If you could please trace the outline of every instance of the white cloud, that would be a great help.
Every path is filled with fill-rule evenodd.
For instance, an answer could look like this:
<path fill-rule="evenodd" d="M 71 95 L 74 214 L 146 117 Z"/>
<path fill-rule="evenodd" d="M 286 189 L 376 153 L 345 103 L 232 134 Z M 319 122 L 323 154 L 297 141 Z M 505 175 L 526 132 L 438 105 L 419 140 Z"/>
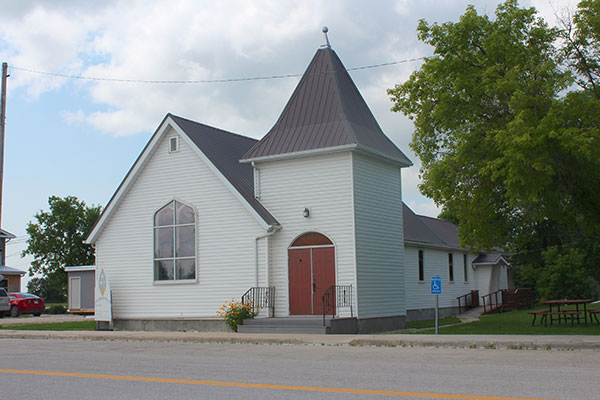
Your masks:
<path fill-rule="evenodd" d="M 90 2 L 67 0 L 56 2 L 21 1 L 8 4 L 0 15 L 0 57 L 12 66 L 91 77 L 152 80 L 205 80 L 301 73 L 323 41 L 321 26 L 328 25 L 331 44 L 348 68 L 430 55 L 432 49 L 416 40 L 416 29 L 418 19 L 441 23 L 458 18 L 469 4 L 474 3 L 479 11 L 492 14 L 499 1 L 472 0 L 397 0 L 393 2 L 365 2 L 358 0 L 306 1 L 300 2 L 267 0 L 260 2 L 238 0 L 225 2 L 176 0 L 164 2 L 142 0 Z M 261 137 L 273 125 L 297 83 L 297 78 L 217 84 L 152 84 L 97 81 L 77 81 L 13 70 L 9 89 L 33 100 L 46 93 L 67 88 L 79 95 L 83 104 L 72 101 L 61 114 L 64 121 L 115 137 L 152 132 L 167 112 L 254 137 Z M 401 114 L 389 112 L 392 105 L 385 90 L 403 81 L 420 65 L 417 61 L 390 67 L 351 72 L 353 77 L 383 129 L 416 165 L 404 173 L 404 196 L 420 213 L 437 214 L 436 207 L 418 193 L 418 161 L 408 147 L 413 131 L 412 123 Z M 547 19 L 553 16 L 551 0 L 530 0 Z"/>
<path fill-rule="evenodd" d="M 71 111 L 64 111 L 60 114 L 65 122 L 70 125 L 77 125 L 83 123 L 85 120 L 85 114 L 82 110 L 78 110 L 73 112 Z"/>

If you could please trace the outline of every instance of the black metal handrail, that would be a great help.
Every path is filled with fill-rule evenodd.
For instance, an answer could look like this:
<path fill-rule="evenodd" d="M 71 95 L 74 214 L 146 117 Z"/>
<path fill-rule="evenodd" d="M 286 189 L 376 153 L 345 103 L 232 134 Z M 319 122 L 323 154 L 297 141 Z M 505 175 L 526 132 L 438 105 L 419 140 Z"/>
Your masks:
<path fill-rule="evenodd" d="M 275 289 L 275 287 L 252 287 L 243 294 L 241 300 L 243 304 L 252 304 L 253 312 L 256 313 L 261 309 L 265 308 L 269 308 L 269 313 L 270 317 L 274 317 Z"/>
<path fill-rule="evenodd" d="M 470 309 L 475 308 L 479 306 L 479 290 L 471 290 L 470 292 L 461 296 L 457 297 L 458 303 L 458 312 L 459 314 Z M 463 304 L 464 301 L 464 306 Z"/>
<path fill-rule="evenodd" d="M 334 319 L 336 313 L 336 309 L 342 307 L 350 307 L 351 317 L 353 317 L 352 285 L 332 285 L 322 294 L 323 308 L 323 326 L 326 326 L 326 316 L 331 312 Z"/>

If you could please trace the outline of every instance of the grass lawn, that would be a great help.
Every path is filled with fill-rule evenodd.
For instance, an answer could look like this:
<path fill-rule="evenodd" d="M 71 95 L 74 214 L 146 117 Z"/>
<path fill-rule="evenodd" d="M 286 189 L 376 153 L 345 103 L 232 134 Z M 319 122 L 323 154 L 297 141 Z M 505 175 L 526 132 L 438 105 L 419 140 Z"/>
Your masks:
<path fill-rule="evenodd" d="M 582 323 L 578 325 L 576 321 L 572 328 L 570 322 L 558 324 L 555 321 L 553 326 L 550 326 L 549 321 L 547 327 L 541 326 L 539 324 L 540 317 L 538 316 L 534 328 L 531 324 L 533 316 L 528 314 L 528 310 L 519 310 L 482 316 L 479 321 L 456 326 L 442 327 L 438 330 L 440 334 L 479 334 L 534 335 L 600 335 L 600 327 L 595 322 L 591 324 L 588 316 L 588 324 Z M 587 309 L 600 308 L 600 304 L 589 304 Z M 434 330 L 418 331 L 419 334 L 433 334 Z M 547 310 L 547 306 L 537 306 L 535 310 Z"/>
<path fill-rule="evenodd" d="M 95 330 L 96 323 L 93 319 L 89 321 L 79 321 L 63 322 L 31 324 L 18 324 L 0 325 L 0 329 L 5 330 L 40 330 L 57 331 L 80 330 Z"/>
<path fill-rule="evenodd" d="M 435 327 L 435 320 L 424 320 L 422 321 L 413 321 L 406 324 L 406 329 L 420 329 L 424 328 Z M 460 319 L 456 317 L 448 317 L 446 318 L 439 319 L 438 324 L 440 326 L 445 325 L 456 324 L 460 323 Z"/>

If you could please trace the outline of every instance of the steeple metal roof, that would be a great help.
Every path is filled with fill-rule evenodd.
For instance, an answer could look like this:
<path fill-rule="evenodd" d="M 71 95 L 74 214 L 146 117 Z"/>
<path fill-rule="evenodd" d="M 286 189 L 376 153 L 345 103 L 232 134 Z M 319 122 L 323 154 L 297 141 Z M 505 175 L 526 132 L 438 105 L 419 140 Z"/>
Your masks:
<path fill-rule="evenodd" d="M 318 49 L 316 53 L 278 120 L 269 132 L 243 156 L 242 161 L 252 161 L 279 155 L 287 155 L 300 152 L 340 147 L 356 148 L 383 156 L 406 166 L 413 165 L 410 161 L 383 132 L 335 51 L 328 47 Z"/>

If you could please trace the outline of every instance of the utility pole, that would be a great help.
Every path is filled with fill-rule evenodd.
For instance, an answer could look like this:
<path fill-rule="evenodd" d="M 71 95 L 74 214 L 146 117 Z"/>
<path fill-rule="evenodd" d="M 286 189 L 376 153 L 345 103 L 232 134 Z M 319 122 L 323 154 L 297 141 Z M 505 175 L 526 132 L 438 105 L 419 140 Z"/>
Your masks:
<path fill-rule="evenodd" d="M 2 226 L 1 222 L 2 220 L 2 201 L 4 158 L 4 150 L 5 130 L 6 108 L 6 89 L 8 73 L 8 65 L 5 61 L 2 65 L 1 89 L 0 106 L 0 229 Z"/>

